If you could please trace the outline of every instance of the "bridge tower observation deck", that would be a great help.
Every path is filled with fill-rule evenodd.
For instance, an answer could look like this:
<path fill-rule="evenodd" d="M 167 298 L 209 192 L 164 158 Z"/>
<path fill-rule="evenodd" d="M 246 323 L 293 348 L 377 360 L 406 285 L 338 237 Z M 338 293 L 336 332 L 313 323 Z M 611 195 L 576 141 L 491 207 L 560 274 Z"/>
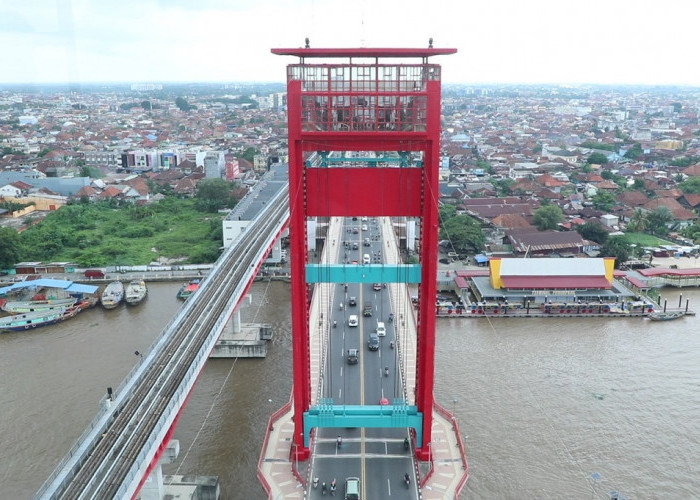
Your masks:
<path fill-rule="evenodd" d="M 431 56 L 455 54 L 455 49 L 427 48 L 310 48 L 272 49 L 272 54 L 298 56 L 298 63 L 287 65 L 287 96 L 289 147 L 290 247 L 292 307 L 294 442 L 297 458 L 302 460 L 310 456 L 304 423 L 311 405 L 309 326 L 309 283 L 320 282 L 346 283 L 383 281 L 418 284 L 415 408 L 422 419 L 416 451 L 420 460 L 428 459 L 433 407 L 436 280 L 438 233 L 438 177 L 441 99 L 441 66 L 427 62 Z M 361 274 L 345 265 L 319 267 L 309 263 L 307 257 L 307 220 L 313 217 L 350 216 L 419 218 L 419 264 L 388 266 L 378 264 L 364 265 Z M 357 157 L 374 158 L 361 167 L 347 160 L 347 151 Z"/>

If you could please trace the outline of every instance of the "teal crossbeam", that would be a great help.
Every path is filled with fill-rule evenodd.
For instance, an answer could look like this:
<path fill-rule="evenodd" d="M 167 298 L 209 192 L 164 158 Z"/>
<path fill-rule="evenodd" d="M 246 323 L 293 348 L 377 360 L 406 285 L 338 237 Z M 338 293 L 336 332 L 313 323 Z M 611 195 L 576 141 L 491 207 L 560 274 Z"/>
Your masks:
<path fill-rule="evenodd" d="M 417 410 L 417 406 L 402 404 L 403 400 L 394 400 L 394 404 L 390 405 L 329 405 L 326 400 L 322 400 L 319 405 L 311 407 L 304 415 L 304 446 L 309 447 L 310 433 L 313 428 L 405 428 L 409 427 L 415 429 L 417 446 L 422 447 L 422 432 L 423 414 Z"/>
<path fill-rule="evenodd" d="M 421 264 L 405 264 L 401 265 L 387 264 L 306 264 L 306 283 L 313 283 L 420 283 L 421 269 Z"/>

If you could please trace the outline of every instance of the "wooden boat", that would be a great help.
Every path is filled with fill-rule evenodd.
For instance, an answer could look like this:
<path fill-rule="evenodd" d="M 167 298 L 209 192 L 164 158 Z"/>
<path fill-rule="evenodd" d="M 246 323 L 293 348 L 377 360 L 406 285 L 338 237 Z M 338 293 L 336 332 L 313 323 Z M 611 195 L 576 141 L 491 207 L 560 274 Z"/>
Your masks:
<path fill-rule="evenodd" d="M 120 281 L 114 281 L 109 283 L 103 292 L 101 296 L 101 303 L 105 309 L 114 309 L 120 304 L 124 297 L 124 284 Z"/>
<path fill-rule="evenodd" d="M 90 300 L 83 300 L 69 307 L 62 307 L 57 309 L 53 309 L 9 316 L 0 318 L 0 331 L 22 331 L 49 325 L 71 318 L 84 309 L 92 306 L 94 302 Z"/>
<path fill-rule="evenodd" d="M 677 319 L 683 317 L 686 313 L 683 311 L 654 311 L 648 315 L 648 318 L 653 321 L 667 321 Z"/>
<path fill-rule="evenodd" d="M 133 280 L 126 286 L 125 295 L 125 302 L 129 305 L 136 305 L 140 303 L 147 296 L 148 290 L 145 281 L 141 280 Z"/>
<path fill-rule="evenodd" d="M 190 296 L 197 291 L 200 285 L 200 279 L 194 279 L 188 283 L 184 284 L 179 290 L 177 294 L 177 298 L 185 300 Z"/>
<path fill-rule="evenodd" d="M 7 301 L 2 307 L 3 310 L 11 314 L 19 314 L 71 307 L 76 303 L 76 299 L 72 297 L 67 298 L 39 300 L 17 301 Z"/>

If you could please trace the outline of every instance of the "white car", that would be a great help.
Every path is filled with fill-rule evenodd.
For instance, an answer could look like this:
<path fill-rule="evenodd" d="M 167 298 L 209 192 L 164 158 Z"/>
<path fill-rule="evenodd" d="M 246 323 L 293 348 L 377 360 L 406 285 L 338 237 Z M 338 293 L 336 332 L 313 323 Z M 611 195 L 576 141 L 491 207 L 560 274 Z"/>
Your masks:
<path fill-rule="evenodd" d="M 350 315 L 348 319 L 348 326 L 351 327 L 357 327 L 359 323 L 358 316 L 356 315 Z"/>
<path fill-rule="evenodd" d="M 386 330 L 385 323 L 383 322 L 378 322 L 377 325 L 376 332 L 379 337 L 382 337 L 386 335 Z"/>

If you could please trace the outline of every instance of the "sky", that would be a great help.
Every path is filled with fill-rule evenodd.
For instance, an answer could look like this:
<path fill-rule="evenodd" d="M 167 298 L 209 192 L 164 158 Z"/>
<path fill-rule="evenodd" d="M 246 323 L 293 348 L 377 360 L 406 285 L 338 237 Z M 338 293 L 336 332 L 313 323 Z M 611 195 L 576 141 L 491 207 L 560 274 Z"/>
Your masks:
<path fill-rule="evenodd" d="M 312 47 L 427 47 L 432 36 L 436 48 L 457 48 L 457 54 L 433 58 L 429 61 L 442 65 L 443 83 L 483 84 L 492 83 L 700 85 L 700 65 L 697 61 L 700 0 L 389 0 L 0 0 L 0 83 L 181 82 L 284 82 L 286 65 L 298 62 L 296 57 L 272 55 L 269 49 L 301 47 L 308 36 Z"/>

